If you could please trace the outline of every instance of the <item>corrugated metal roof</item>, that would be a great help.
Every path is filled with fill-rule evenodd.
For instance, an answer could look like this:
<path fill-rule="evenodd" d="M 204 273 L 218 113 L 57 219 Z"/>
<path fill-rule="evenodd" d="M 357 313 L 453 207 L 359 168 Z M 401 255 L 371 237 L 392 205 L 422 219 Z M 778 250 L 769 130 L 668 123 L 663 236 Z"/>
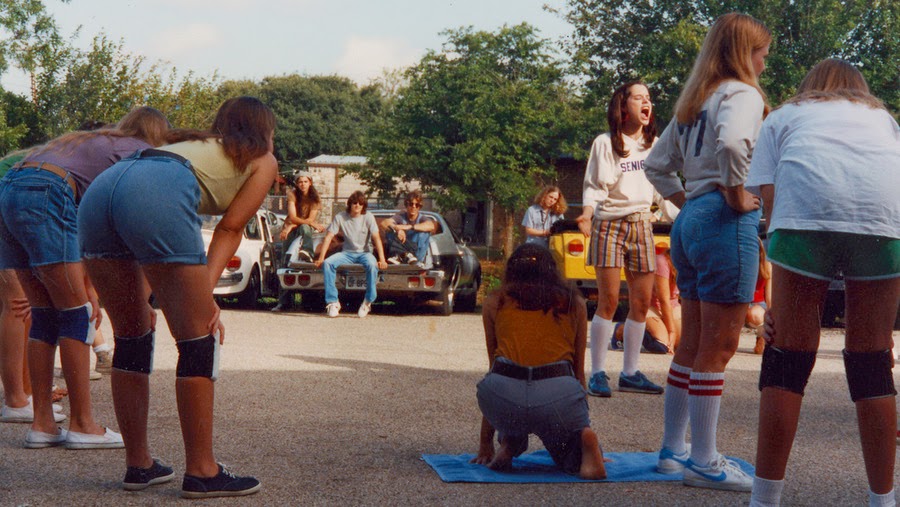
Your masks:
<path fill-rule="evenodd" d="M 318 166 L 337 167 L 349 165 L 367 165 L 367 157 L 363 156 L 349 156 L 329 155 L 323 154 L 307 161 L 308 166 Z"/>

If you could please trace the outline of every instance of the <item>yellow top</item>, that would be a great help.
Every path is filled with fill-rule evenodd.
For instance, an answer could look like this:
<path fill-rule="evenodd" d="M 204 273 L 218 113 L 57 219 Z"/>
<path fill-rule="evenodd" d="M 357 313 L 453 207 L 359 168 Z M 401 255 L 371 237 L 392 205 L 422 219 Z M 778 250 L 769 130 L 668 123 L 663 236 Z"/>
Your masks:
<path fill-rule="evenodd" d="M 559 315 L 558 321 L 554 316 L 552 310 L 545 314 L 542 310 L 528 311 L 522 310 L 508 297 L 506 304 L 497 311 L 494 325 L 497 342 L 496 355 L 504 357 L 522 366 L 537 366 L 565 360 L 575 364 L 575 345 L 576 331 L 572 321 L 576 316 L 577 311 Z"/>
<path fill-rule="evenodd" d="M 180 155 L 190 161 L 201 191 L 201 196 L 198 213 L 202 214 L 221 215 L 225 213 L 237 193 L 251 174 L 249 167 L 242 172 L 238 171 L 226 155 L 220 142 L 215 139 L 208 139 L 204 141 L 187 141 L 160 147 L 160 149 Z"/>

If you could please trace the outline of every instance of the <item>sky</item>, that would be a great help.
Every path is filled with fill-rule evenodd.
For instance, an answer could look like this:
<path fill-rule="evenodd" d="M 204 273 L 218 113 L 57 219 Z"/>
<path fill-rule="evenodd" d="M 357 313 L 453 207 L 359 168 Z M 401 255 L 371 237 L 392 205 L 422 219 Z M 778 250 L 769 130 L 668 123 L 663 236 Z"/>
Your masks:
<path fill-rule="evenodd" d="M 173 66 L 182 74 L 191 71 L 200 76 L 211 76 L 216 70 L 221 78 L 258 80 L 264 77 L 298 73 L 309 75 L 334 74 L 346 76 L 364 85 L 381 74 L 383 69 L 401 68 L 415 63 L 430 49 L 439 50 L 446 38 L 439 33 L 447 29 L 472 26 L 477 30 L 495 31 L 502 26 L 527 22 L 537 28 L 542 37 L 555 41 L 572 31 L 571 26 L 556 15 L 543 10 L 544 3 L 562 9 L 565 0 L 154 0 L 72 0 L 67 4 L 54 0 L 43 0 L 65 35 L 71 34 L 81 25 L 81 32 L 74 44 L 81 49 L 89 48 L 93 37 L 102 32 L 115 41 L 123 40 L 126 52 L 145 56 L 149 62 L 164 62 L 166 69 Z M 5 89 L 27 95 L 29 79 L 11 68 L 0 81 Z"/>

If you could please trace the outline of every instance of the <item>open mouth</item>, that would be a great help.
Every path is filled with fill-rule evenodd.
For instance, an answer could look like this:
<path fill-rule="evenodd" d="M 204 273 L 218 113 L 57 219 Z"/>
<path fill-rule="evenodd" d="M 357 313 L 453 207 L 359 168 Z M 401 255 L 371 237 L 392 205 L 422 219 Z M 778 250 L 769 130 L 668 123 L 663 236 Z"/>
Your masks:
<path fill-rule="evenodd" d="M 651 107 L 647 106 L 643 106 L 640 111 L 642 121 L 643 120 L 649 120 L 651 112 Z"/>

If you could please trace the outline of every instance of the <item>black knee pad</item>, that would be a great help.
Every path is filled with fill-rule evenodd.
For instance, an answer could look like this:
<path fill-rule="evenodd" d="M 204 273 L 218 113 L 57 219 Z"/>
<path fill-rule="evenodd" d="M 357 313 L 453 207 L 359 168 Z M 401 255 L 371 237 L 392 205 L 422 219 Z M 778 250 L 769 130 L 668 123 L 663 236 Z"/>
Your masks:
<path fill-rule="evenodd" d="M 843 355 L 846 375 L 852 402 L 891 396 L 897 395 L 892 374 L 893 360 L 892 350 L 888 350 L 873 352 L 853 352 L 843 349 Z"/>
<path fill-rule="evenodd" d="M 49 307 L 31 307 L 32 324 L 29 333 L 29 339 L 43 342 L 51 346 L 56 347 L 59 339 L 59 329 L 58 312 L 55 308 Z"/>
<path fill-rule="evenodd" d="M 187 340 L 180 340 L 175 342 L 179 352 L 176 373 L 177 378 L 196 377 L 205 377 L 215 381 L 218 376 L 218 364 L 219 346 L 218 339 L 211 334 L 203 337 Z"/>
<path fill-rule="evenodd" d="M 154 331 L 150 330 L 144 335 L 137 337 L 121 337 L 117 336 L 114 338 L 115 346 L 113 357 L 113 368 L 118 370 L 146 374 L 151 374 L 153 367 L 153 357 L 155 337 Z"/>
<path fill-rule="evenodd" d="M 809 378 L 816 360 L 816 352 L 811 352 L 784 350 L 768 345 L 764 348 L 759 384 L 760 392 L 766 387 L 775 387 L 803 395 Z"/>

